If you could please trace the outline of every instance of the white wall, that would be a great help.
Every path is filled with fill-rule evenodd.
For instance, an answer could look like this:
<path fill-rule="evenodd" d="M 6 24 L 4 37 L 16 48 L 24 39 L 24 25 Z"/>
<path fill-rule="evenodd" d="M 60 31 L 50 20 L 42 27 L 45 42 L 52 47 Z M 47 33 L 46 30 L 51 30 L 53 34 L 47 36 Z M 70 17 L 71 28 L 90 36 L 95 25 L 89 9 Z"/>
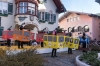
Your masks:
<path fill-rule="evenodd" d="M 3 16 L 0 16 L 1 18 L 1 26 L 5 27 L 4 28 L 4 30 L 7 30 L 11 25 L 13 30 L 15 26 L 14 18 L 15 12 L 15 0 L 7 0 L 8 2 L 13 3 L 13 15 L 8 15 L 7 17 Z"/>
<path fill-rule="evenodd" d="M 54 15 L 55 13 L 56 15 L 56 23 L 52 24 L 48 24 L 48 22 L 44 23 L 41 23 L 41 24 L 37 21 L 37 17 L 34 17 L 34 19 L 33 23 L 37 24 L 40 31 L 41 30 L 45 28 L 45 27 L 49 27 L 47 28 L 51 31 L 55 29 L 58 25 L 58 14 L 56 12 L 56 7 L 53 1 L 54 0 L 47 0 L 47 3 L 44 3 L 46 8 L 46 10 L 44 11 L 49 12 L 51 9 Z M 12 30 L 13 28 L 14 30 L 15 24 L 16 21 L 20 23 L 20 22 L 17 18 L 19 17 L 14 17 L 15 13 L 15 8 L 16 10 L 15 5 L 15 0 L 9 0 L 7 1 L 13 3 L 13 15 L 8 15 L 8 17 L 0 16 L 1 18 L 1 23 L 2 21 L 1 25 L 4 26 L 4 30 L 6 30 L 11 26 L 12 26 Z M 23 21 L 24 22 L 30 22 L 29 18 L 27 18 L 27 19 Z M 36 29 L 35 28 L 34 32 L 38 31 Z M 28 15 L 28 17 L 29 17 L 29 16 Z M 14 21 L 15 21 L 15 22 L 14 23 Z M 21 22 L 21 23 L 22 23 L 22 22 Z"/>
<path fill-rule="evenodd" d="M 58 23 L 58 14 L 56 12 L 57 7 L 56 6 L 53 1 L 54 0 L 47 0 L 46 4 L 45 2 L 44 4 L 46 8 L 45 12 L 50 12 L 48 11 L 52 10 L 53 14 L 56 14 L 56 23 L 52 24 L 48 24 L 48 22 L 44 23 L 41 23 L 41 28 L 44 29 L 46 27 L 48 27 L 49 31 L 51 31 L 55 29 L 56 27 L 57 29 Z"/>
<path fill-rule="evenodd" d="M 48 22 L 44 23 L 40 23 L 36 20 L 38 19 L 35 15 L 34 17 L 34 21 L 30 21 L 30 20 L 29 16 L 31 15 L 17 15 L 15 18 L 15 21 L 19 23 L 20 24 L 25 23 L 23 22 L 28 23 L 36 23 L 34 24 L 38 25 L 39 30 L 41 30 L 45 28 L 46 27 L 48 27 L 49 31 L 51 31 L 55 29 L 56 27 L 57 29 L 58 23 L 58 14 L 56 13 L 56 9 L 57 9 L 53 1 L 54 0 L 47 0 L 47 3 L 44 3 L 44 4 L 46 8 L 45 12 L 49 12 L 50 10 L 54 13 L 52 14 L 56 14 L 56 23 L 52 24 L 48 24 Z M 23 17 L 24 16 L 28 17 L 23 21 L 21 23 L 18 18 L 19 16 Z M 37 29 L 33 29 L 35 30 L 31 31 L 37 33 L 36 30 L 37 32 Z"/>

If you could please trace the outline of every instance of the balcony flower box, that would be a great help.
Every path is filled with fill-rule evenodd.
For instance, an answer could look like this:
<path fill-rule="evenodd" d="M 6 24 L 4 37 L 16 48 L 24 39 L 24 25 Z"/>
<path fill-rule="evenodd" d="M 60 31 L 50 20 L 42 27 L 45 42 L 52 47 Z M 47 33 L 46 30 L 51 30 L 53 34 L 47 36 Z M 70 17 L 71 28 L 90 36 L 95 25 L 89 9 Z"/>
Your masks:
<path fill-rule="evenodd" d="M 48 22 L 48 24 L 54 24 L 54 22 Z"/>
<path fill-rule="evenodd" d="M 47 21 L 41 20 L 39 20 L 39 22 L 44 23 Z"/>

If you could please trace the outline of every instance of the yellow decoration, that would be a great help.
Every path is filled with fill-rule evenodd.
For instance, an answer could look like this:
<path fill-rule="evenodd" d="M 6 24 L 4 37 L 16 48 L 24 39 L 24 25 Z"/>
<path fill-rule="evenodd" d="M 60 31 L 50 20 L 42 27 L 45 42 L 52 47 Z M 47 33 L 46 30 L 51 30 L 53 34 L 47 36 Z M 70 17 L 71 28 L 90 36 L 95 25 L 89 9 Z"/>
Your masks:
<path fill-rule="evenodd" d="M 71 36 L 69 39 L 68 48 L 72 48 L 73 50 L 74 46 L 74 40 Z"/>
<path fill-rule="evenodd" d="M 44 35 L 43 38 L 43 40 L 44 42 L 43 41 L 44 47 L 48 47 L 48 35 Z"/>
<path fill-rule="evenodd" d="M 79 39 L 78 38 L 74 38 L 74 48 L 77 49 L 78 49 L 79 45 Z"/>

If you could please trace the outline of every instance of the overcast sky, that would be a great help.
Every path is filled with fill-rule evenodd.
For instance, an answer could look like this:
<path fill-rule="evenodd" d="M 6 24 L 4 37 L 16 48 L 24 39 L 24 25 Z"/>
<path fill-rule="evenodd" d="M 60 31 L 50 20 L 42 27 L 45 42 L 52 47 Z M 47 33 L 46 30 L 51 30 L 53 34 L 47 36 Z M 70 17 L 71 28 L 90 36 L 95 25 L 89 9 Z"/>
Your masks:
<path fill-rule="evenodd" d="M 94 1 L 96 0 L 61 0 L 64 5 L 66 9 L 66 10 L 70 11 L 74 11 L 83 12 L 97 14 L 95 13 L 100 13 L 100 5 L 99 4 Z M 63 13 L 58 16 L 60 17 Z"/>

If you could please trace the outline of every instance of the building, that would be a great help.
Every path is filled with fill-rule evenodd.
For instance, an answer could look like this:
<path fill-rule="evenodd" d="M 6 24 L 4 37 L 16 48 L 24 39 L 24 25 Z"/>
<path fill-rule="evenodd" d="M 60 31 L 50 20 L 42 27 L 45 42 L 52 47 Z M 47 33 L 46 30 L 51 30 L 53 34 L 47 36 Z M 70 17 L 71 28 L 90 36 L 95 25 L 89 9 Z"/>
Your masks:
<path fill-rule="evenodd" d="M 93 14 L 85 13 L 81 12 L 69 11 L 67 12 L 59 18 L 59 26 L 65 30 L 67 30 L 67 32 L 72 32 L 74 37 L 78 37 L 80 33 L 85 32 L 86 32 L 87 35 L 91 37 L 91 39 L 98 39 L 96 40 L 100 41 L 100 16 Z"/>
<path fill-rule="evenodd" d="M 1 28 L 0 33 L 1 31 L 0 35 L 2 35 L 2 30 L 6 30 L 11 26 L 12 26 L 12 30 L 16 28 L 17 30 L 18 28 L 18 26 L 24 23 L 26 24 L 22 25 L 27 29 L 31 29 L 33 31 L 31 32 L 37 33 L 37 32 L 42 30 L 42 29 L 46 28 L 50 31 L 54 30 L 58 25 L 58 15 L 63 12 L 65 11 L 65 7 L 63 5 L 60 0 L 0 0 L 0 24 Z"/>

